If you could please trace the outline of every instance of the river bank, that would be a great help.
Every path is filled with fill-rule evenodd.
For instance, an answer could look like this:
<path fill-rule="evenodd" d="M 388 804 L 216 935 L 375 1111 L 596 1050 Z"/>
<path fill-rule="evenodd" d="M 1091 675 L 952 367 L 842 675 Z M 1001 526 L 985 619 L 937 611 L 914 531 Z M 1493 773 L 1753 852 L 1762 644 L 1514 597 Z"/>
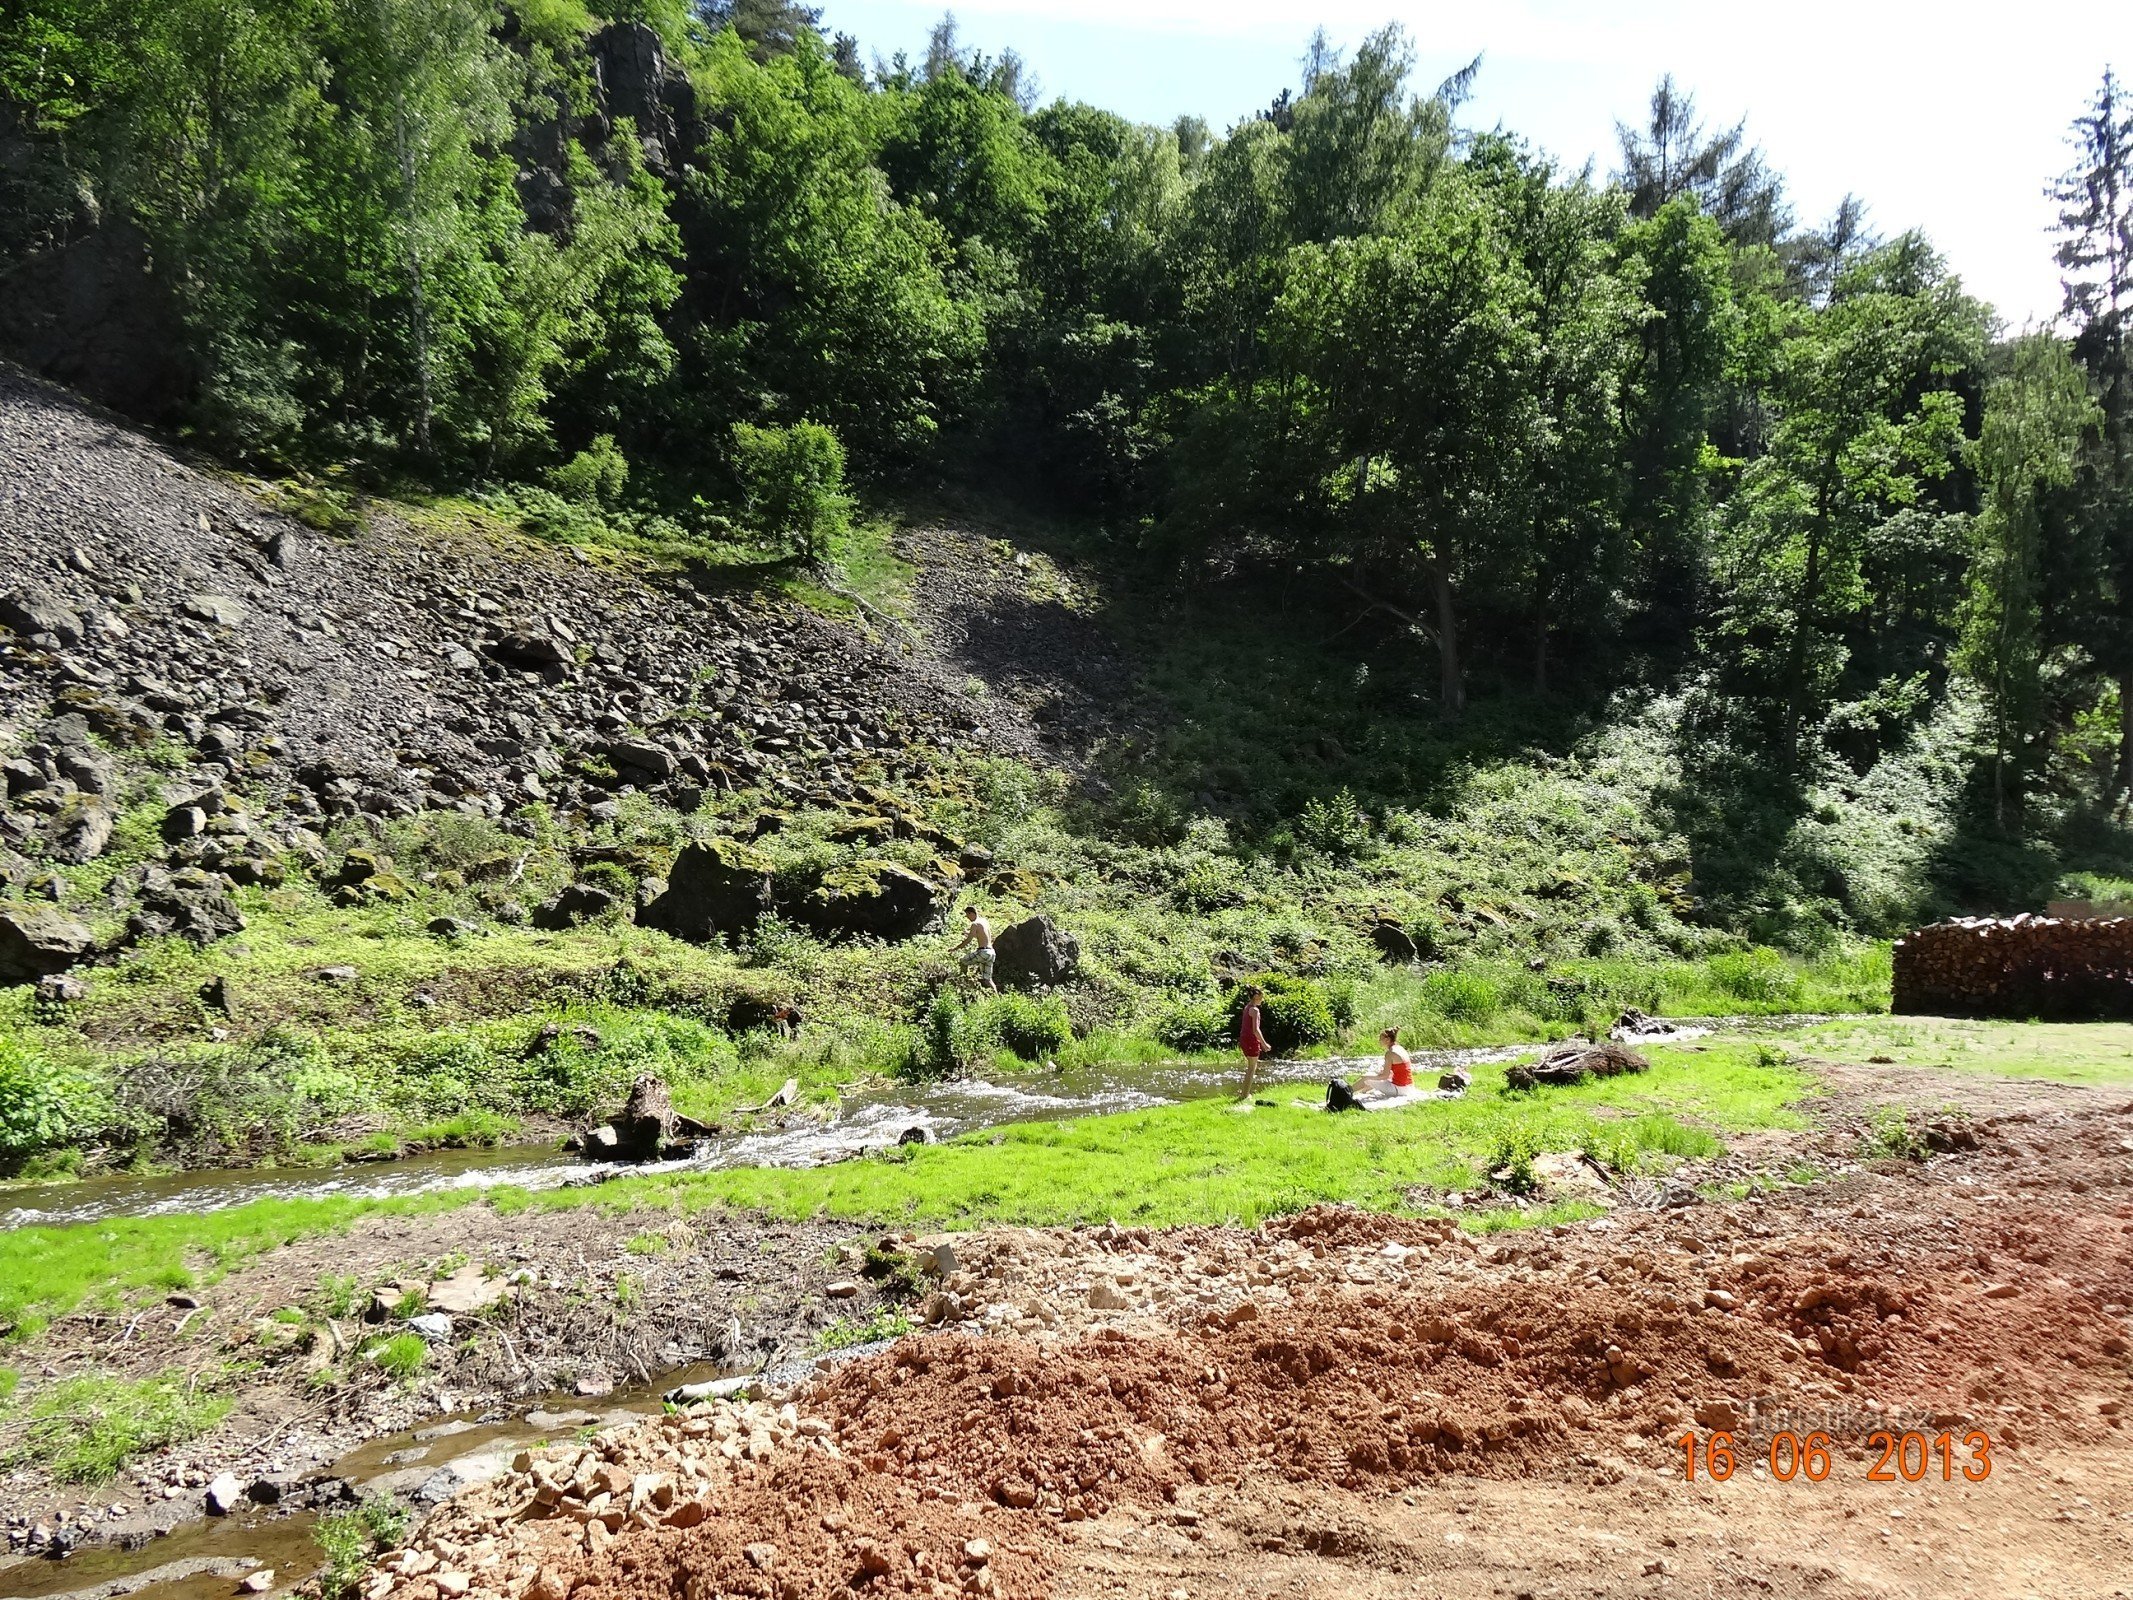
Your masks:
<path fill-rule="evenodd" d="M 1847 1483 L 1872 1465 L 1864 1419 L 1917 1416 L 1991 1431 L 1997 1479 L 1956 1506 L 1908 1490 L 1893 1543 L 1832 1523 L 1817 1558 L 1836 1594 L 1955 1552 L 2014 1586 L 2106 1561 L 2128 1482 L 2123 1419 L 2132 1396 L 2123 1162 L 2098 1157 L 2133 1143 L 2124 1093 L 1945 1071 L 1803 1062 L 1799 1125 L 1738 1133 L 1726 1153 L 1588 1187 L 1585 1207 L 1547 1223 L 1538 1205 L 1579 1185 L 1578 1162 L 1554 1165 L 1517 1231 L 1452 1206 L 1436 1219 L 1319 1209 L 1251 1226 L 983 1228 L 950 1236 L 635 1203 L 380 1215 L 258 1255 L 200 1294 L 212 1342 L 258 1363 L 224 1424 L 97 1491 L 89 1520 L 79 1495 L 16 1476 L 10 1501 L 96 1542 L 187 1526 L 132 1553 L 0 1571 L 0 1595 L 69 1594 L 161 1570 L 151 1600 L 205 1600 L 228 1591 L 244 1557 L 273 1566 L 277 1593 L 307 1571 L 300 1512 L 251 1508 L 206 1534 L 191 1520 L 214 1473 L 274 1485 L 287 1506 L 336 1506 L 368 1487 L 433 1503 L 493 1472 L 506 1499 L 518 1448 L 636 1439 L 672 1373 L 768 1367 L 909 1324 L 897 1351 L 774 1396 L 825 1425 L 759 1462 L 715 1463 L 718 1528 L 587 1544 L 582 1524 L 499 1531 L 479 1500 L 458 1502 L 413 1540 L 483 1592 L 511 1595 L 518 1561 L 641 1594 L 767 1540 L 811 1583 L 896 1521 L 938 1563 L 975 1538 L 1022 1554 L 995 1567 L 999 1594 L 1168 1593 L 1228 1574 L 1299 1580 L 1313 1593 L 1435 1575 L 1445 1593 L 1487 1593 L 1481 1570 L 1573 1560 L 1574 1537 L 1495 1493 L 1495 1481 L 1541 1482 L 1637 1536 L 1583 1557 L 1594 1594 L 1642 1594 L 1652 1570 L 1718 1579 L 1721 1532 L 1766 1581 L 1782 1575 L 1778 1524 L 1822 1515 L 1757 1471 L 1720 1501 L 1684 1494 L 1674 1435 L 1729 1406 L 1754 1451 L 1789 1417 L 1834 1418 Z M 275 1359 L 260 1344 L 274 1311 L 338 1268 L 422 1262 L 433 1284 L 491 1257 L 528 1275 L 498 1307 L 461 1317 L 412 1382 L 347 1382 L 317 1416 L 303 1374 L 332 1347 L 333 1329 Z M 996 1442 L 957 1433 L 971 1383 L 1099 1370 L 1132 1374 L 1128 1390 L 1071 1407 L 1079 1428 L 1006 1426 Z M 1434 1392 L 1435 1444 L 1406 1434 L 1370 1455 L 1389 1358 Z M 1282 1353 L 1326 1346 L 1368 1361 L 1357 1391 L 1312 1375 L 1303 1405 L 1274 1404 Z M 103 1328 L 101 1348 L 168 1362 L 182 1311 Z M 1157 1456 L 1112 1459 L 1106 1404 L 1180 1442 Z M 2058 1523 L 2053 1476 L 2072 1462 L 2100 1526 Z M 850 1514 L 815 1563 L 809 1512 L 834 1477 Z M 1454 1502 L 1514 1514 L 1523 1539 L 1465 1522 Z M 422 1591 L 398 1562 L 365 1582 L 406 1600 Z M 610 1456 L 671 1474 L 645 1437 Z M 1956 1517 L 2005 1531 L 1992 1549 L 1954 1535 Z M 1495 1552 L 1446 1550 L 1440 1520 Z M 1968 1135 L 1934 1155 L 1923 1132 L 1960 1126 Z M 225 1563 L 175 1578 L 172 1558 Z M 1231 1122 L 1286 1127 L 1261 1107 Z M 1469 1443 L 1447 1454 L 1447 1416 Z M 736 1321 L 742 1353 L 719 1346 Z"/>

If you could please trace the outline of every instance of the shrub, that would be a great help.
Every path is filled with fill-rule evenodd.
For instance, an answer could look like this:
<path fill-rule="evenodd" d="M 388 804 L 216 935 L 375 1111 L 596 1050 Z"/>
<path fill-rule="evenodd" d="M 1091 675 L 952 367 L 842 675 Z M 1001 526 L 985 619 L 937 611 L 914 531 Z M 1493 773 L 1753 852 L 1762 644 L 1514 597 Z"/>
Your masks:
<path fill-rule="evenodd" d="M 1476 972 L 1451 971 L 1432 974 L 1422 985 L 1422 1002 L 1426 1008 L 1452 1021 L 1474 1025 L 1484 1024 L 1502 1008 L 1503 998 L 1499 986 Z"/>
<path fill-rule="evenodd" d="M 1202 916 L 1241 903 L 1243 897 L 1236 883 L 1237 872 L 1234 864 L 1226 867 L 1213 859 L 1196 863 L 1185 871 L 1171 890 L 1171 899 L 1178 909 Z"/>
<path fill-rule="evenodd" d="M 1707 966 L 1713 980 L 1725 993 L 1744 1001 L 1767 1004 L 1793 1003 L 1797 1000 L 1802 985 L 1799 975 L 1778 951 L 1757 946 L 1741 953 L 1717 955 L 1708 959 Z"/>
<path fill-rule="evenodd" d="M 1174 846 L 1182 841 L 1187 831 L 1187 818 L 1178 803 L 1165 792 L 1146 782 L 1138 782 L 1128 789 L 1113 809 L 1112 830 L 1131 842 L 1151 847 Z"/>
<path fill-rule="evenodd" d="M 24 1156 L 93 1130 L 108 1112 L 101 1084 L 90 1075 L 58 1063 L 11 1040 L 0 1038 L 0 1159 Z"/>
<path fill-rule="evenodd" d="M 1038 1061 L 1058 1055 L 1072 1039 L 1072 1025 L 1064 1000 L 1056 996 L 1041 999 L 1021 994 L 1005 994 L 979 1002 L 971 1011 L 983 1014 L 983 1024 L 1005 1047 L 1024 1060 Z"/>
<path fill-rule="evenodd" d="M 1338 1032 L 1332 1004 L 1325 990 L 1316 981 L 1280 974 L 1262 974 L 1238 985 L 1232 992 L 1226 1013 L 1229 1037 L 1233 1037 L 1251 987 L 1263 988 L 1262 1030 L 1271 1048 L 1278 1055 L 1290 1055 L 1333 1039 Z"/>
<path fill-rule="evenodd" d="M 1168 1007 L 1156 1020 L 1153 1029 L 1156 1039 L 1170 1048 L 1182 1051 L 1198 1051 L 1219 1048 L 1231 1037 L 1230 1017 L 1220 1001 L 1180 1001 Z"/>
<path fill-rule="evenodd" d="M 612 434 L 602 434 L 595 437 L 589 446 L 547 473 L 549 485 L 557 492 L 571 500 L 611 507 L 618 503 L 626 487 L 630 470 L 629 464 Z"/>
<path fill-rule="evenodd" d="M 1369 823 L 1352 792 L 1344 787 L 1328 797 L 1313 797 L 1306 801 L 1293 827 L 1294 836 L 1302 843 L 1338 861 L 1351 861 L 1362 853 L 1369 843 Z"/>
<path fill-rule="evenodd" d="M 832 539 L 848 529 L 850 502 L 844 486 L 845 454 L 833 429 L 803 420 L 789 427 L 764 428 L 737 422 L 732 429 L 733 465 L 746 495 L 749 511 L 761 531 L 810 559 L 821 559 Z"/>
<path fill-rule="evenodd" d="M 1515 1194 L 1529 1194 L 1539 1186 L 1534 1168 L 1534 1161 L 1541 1152 L 1539 1133 L 1525 1123 L 1513 1121 L 1502 1125 L 1495 1136 L 1487 1163 L 1488 1175 L 1499 1178 L 1506 1189 Z"/>
<path fill-rule="evenodd" d="M 327 1513 L 320 1518 L 313 1535 L 326 1560 L 319 1581 L 324 1600 L 347 1600 L 357 1592 L 358 1584 L 373 1558 L 399 1543 L 411 1519 L 411 1512 L 392 1496 L 380 1494 L 349 1510 Z"/>

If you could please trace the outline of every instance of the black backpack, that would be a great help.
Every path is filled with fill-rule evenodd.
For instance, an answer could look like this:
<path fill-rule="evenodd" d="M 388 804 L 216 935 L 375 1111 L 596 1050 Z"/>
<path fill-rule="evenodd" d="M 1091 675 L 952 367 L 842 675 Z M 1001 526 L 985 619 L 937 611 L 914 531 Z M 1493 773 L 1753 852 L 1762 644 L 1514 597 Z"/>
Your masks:
<path fill-rule="evenodd" d="M 1343 1080 L 1337 1078 L 1327 1083 L 1326 1110 L 1336 1112 L 1364 1109 L 1363 1104 Z"/>

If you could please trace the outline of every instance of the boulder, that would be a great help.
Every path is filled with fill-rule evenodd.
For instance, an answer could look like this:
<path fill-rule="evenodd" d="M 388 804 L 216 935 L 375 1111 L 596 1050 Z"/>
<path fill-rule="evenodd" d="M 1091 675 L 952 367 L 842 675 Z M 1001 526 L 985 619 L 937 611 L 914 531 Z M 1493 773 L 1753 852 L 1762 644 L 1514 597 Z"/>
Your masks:
<path fill-rule="evenodd" d="M 48 635 L 69 646 L 79 644 L 86 630 L 80 615 L 65 605 L 45 595 L 27 592 L 15 592 L 0 597 L 0 622 L 22 636 Z"/>
<path fill-rule="evenodd" d="M 216 1475 L 207 1488 L 205 1498 L 205 1509 L 212 1516 L 227 1516 L 241 1508 L 248 1500 L 243 1484 L 233 1473 L 225 1471 Z"/>
<path fill-rule="evenodd" d="M 1050 987 L 1068 981 L 1077 973 L 1080 949 L 1077 937 L 1055 925 L 1049 917 L 1039 913 L 1003 930 L 995 936 L 995 981 L 1002 986 L 1025 988 Z"/>
<path fill-rule="evenodd" d="M 1370 927 L 1369 936 L 1382 961 L 1390 965 L 1411 965 L 1418 959 L 1419 951 L 1414 939 L 1398 923 L 1381 918 Z"/>
<path fill-rule="evenodd" d="M 637 922 L 692 942 L 705 943 L 717 934 L 738 935 L 750 930 L 772 904 L 770 861 L 747 847 L 727 839 L 686 847 L 676 859 L 668 875 L 668 888 L 639 912 Z"/>
<path fill-rule="evenodd" d="M 86 998 L 89 991 L 88 984 L 80 978 L 69 974 L 48 973 L 36 980 L 35 993 L 39 1003 L 48 1006 L 61 1006 L 78 1002 Z"/>
<path fill-rule="evenodd" d="M 241 931 L 246 925 L 221 876 L 190 867 L 172 873 L 152 866 L 143 872 L 139 908 L 128 923 L 128 935 L 134 939 L 179 936 L 201 947 L 218 938 Z"/>
<path fill-rule="evenodd" d="M 603 751 L 617 767 L 623 771 L 646 774 L 655 780 L 665 780 L 673 775 L 676 765 L 673 755 L 664 747 L 646 740 L 621 740 L 607 744 Z"/>
<path fill-rule="evenodd" d="M 561 672 L 573 664 L 573 659 L 558 640 L 544 632 L 523 631 L 506 634 L 488 646 L 488 655 L 507 665 L 540 672 Z"/>
<path fill-rule="evenodd" d="M 62 805 L 51 826 L 50 833 L 52 855 L 61 862 L 74 865 L 85 864 L 102 856 L 111 840 L 115 820 L 111 809 L 100 800 L 75 795 Z"/>
<path fill-rule="evenodd" d="M 244 603 L 232 597 L 212 594 L 193 594 L 185 598 L 180 609 L 189 617 L 218 627 L 233 628 L 241 626 L 246 619 L 247 611 Z"/>
<path fill-rule="evenodd" d="M 909 939 L 935 924 L 945 911 L 950 895 L 941 885 L 894 863 L 875 861 L 832 870 L 789 908 L 796 921 L 826 936 L 870 936 L 888 940 Z"/>
<path fill-rule="evenodd" d="M 90 955 L 95 947 L 94 935 L 87 926 L 49 906 L 0 906 L 0 983 L 28 982 L 66 971 Z"/>
<path fill-rule="evenodd" d="M 613 907 L 617 898 L 613 893 L 594 884 L 581 882 L 570 885 L 534 911 L 532 919 L 534 927 L 547 931 L 562 931 L 599 917 Z"/>

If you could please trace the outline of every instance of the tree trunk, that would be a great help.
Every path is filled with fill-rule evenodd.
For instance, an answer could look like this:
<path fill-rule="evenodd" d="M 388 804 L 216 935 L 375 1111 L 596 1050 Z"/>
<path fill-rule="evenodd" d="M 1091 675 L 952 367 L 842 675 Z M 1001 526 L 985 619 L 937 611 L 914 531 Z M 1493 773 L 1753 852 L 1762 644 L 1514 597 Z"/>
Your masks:
<path fill-rule="evenodd" d="M 423 269 L 417 237 L 417 178 L 414 155 L 407 136 L 405 94 L 396 98 L 395 133 L 406 208 L 406 263 L 411 295 L 411 333 L 413 338 L 418 391 L 414 424 L 417 449 L 423 456 L 431 454 L 431 427 L 434 409 L 428 320 Z"/>
<path fill-rule="evenodd" d="M 1431 562 L 1428 569 L 1435 598 L 1437 644 L 1440 661 L 1440 713 L 1447 720 L 1456 720 L 1463 712 L 1465 704 L 1463 673 L 1460 659 L 1454 594 L 1447 572 L 1441 563 Z"/>
<path fill-rule="evenodd" d="M 1545 696 L 1548 691 L 1548 659 L 1549 629 L 1544 615 L 1535 622 L 1533 669 L 1533 691 L 1538 696 Z"/>

